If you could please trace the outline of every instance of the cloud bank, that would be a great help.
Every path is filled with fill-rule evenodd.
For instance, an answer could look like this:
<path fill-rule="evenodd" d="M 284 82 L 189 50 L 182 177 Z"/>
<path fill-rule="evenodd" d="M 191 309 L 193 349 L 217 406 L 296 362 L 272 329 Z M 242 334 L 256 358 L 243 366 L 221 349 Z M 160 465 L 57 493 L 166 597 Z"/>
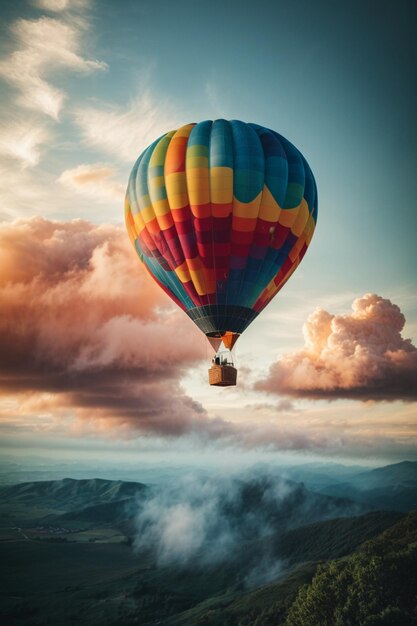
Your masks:
<path fill-rule="evenodd" d="M 363 507 L 347 500 L 329 498 L 309 491 L 301 484 L 284 479 L 274 471 L 252 469 L 230 475 L 223 473 L 205 477 L 189 475 L 175 480 L 162 487 L 152 489 L 146 499 L 139 502 L 136 523 L 135 548 L 140 552 L 152 552 L 161 566 L 186 567 L 200 567 L 220 566 L 225 563 L 233 570 L 236 564 L 239 571 L 245 571 L 245 584 L 250 587 L 266 583 L 277 577 L 286 565 L 276 541 L 278 533 L 310 523 L 340 517 L 355 516 L 365 511 Z"/>
<path fill-rule="evenodd" d="M 122 228 L 106 225 L 97 227 L 85 221 L 59 222 L 34 218 L 0 225 L 0 297 L 2 304 L 0 316 L 0 389 L 3 394 L 20 394 L 22 414 L 49 412 L 62 416 L 74 410 L 78 417 L 101 421 L 105 429 L 114 420 L 147 432 L 177 435 L 193 427 L 193 421 L 205 418 L 203 408 L 183 393 L 178 383 L 185 370 L 201 358 L 201 339 L 198 331 L 182 312 L 175 312 L 166 296 L 154 285 L 137 259 Z"/>
<path fill-rule="evenodd" d="M 398 400 L 417 401 L 417 349 L 410 340 L 401 336 L 405 321 L 404 316 L 397 305 L 375 294 L 367 294 L 353 302 L 351 315 L 333 315 L 322 309 L 317 310 L 309 316 L 303 328 L 305 347 L 298 352 L 287 354 L 271 366 L 268 376 L 256 384 L 257 389 L 273 393 L 302 397 L 335 399 L 346 398 L 364 400 Z"/>
<path fill-rule="evenodd" d="M 325 454 L 339 450 L 369 453 L 376 448 L 408 446 L 415 436 L 411 418 L 405 414 L 384 422 L 383 417 L 369 411 L 357 421 L 342 413 L 312 416 L 296 410 L 292 403 L 255 404 L 244 407 L 240 421 L 230 421 L 223 415 L 208 415 L 204 407 L 183 391 L 180 381 L 188 371 L 207 358 L 205 341 L 200 332 L 151 280 L 138 260 L 123 229 L 112 225 L 97 226 L 82 220 L 63 222 L 35 218 L 0 224 L 0 415 L 4 427 L 24 429 L 26 433 L 63 434 L 67 437 L 92 436 L 137 438 L 145 435 L 164 439 L 183 438 L 183 445 L 193 450 L 206 445 L 227 448 L 299 451 L 313 450 Z M 397 308 L 383 300 L 382 309 L 393 307 L 398 335 L 404 320 Z M 311 340 L 316 346 L 324 341 L 316 326 L 317 337 L 311 328 Z M 398 338 L 393 331 L 392 353 L 398 352 Z M 404 353 L 414 355 L 415 349 L 406 341 Z M 333 324 L 326 313 L 326 329 Z"/>

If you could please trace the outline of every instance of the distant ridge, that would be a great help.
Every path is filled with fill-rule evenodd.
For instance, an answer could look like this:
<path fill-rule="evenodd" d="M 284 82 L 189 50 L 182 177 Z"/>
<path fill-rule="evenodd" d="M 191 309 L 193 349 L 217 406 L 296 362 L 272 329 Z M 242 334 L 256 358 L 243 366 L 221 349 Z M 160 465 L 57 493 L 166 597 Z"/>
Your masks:
<path fill-rule="evenodd" d="M 376 468 L 365 472 L 358 473 L 353 479 L 353 481 L 366 481 L 367 485 L 367 488 L 378 487 L 389 484 L 394 485 L 394 484 L 398 485 L 398 482 L 413 483 L 413 482 L 417 483 L 417 462 L 407 461 L 403 461 L 398 463 Z"/>
<path fill-rule="evenodd" d="M 374 469 L 354 475 L 347 481 L 326 486 L 319 490 L 321 493 L 332 496 L 344 496 L 358 502 L 367 504 L 375 509 L 396 510 L 406 512 L 417 508 L 417 462 L 405 461 L 398 463 Z"/>
<path fill-rule="evenodd" d="M 49 503 L 55 507 L 59 504 L 64 511 L 74 510 L 88 506 L 100 505 L 133 498 L 139 494 L 144 494 L 148 487 L 142 483 L 137 482 L 115 481 L 97 478 L 91 479 L 78 479 L 65 478 L 60 480 L 52 481 L 27 482 L 5 487 L 0 490 L 0 499 L 8 500 L 12 499 L 23 504 L 35 504 L 41 500 L 45 504 Z"/>

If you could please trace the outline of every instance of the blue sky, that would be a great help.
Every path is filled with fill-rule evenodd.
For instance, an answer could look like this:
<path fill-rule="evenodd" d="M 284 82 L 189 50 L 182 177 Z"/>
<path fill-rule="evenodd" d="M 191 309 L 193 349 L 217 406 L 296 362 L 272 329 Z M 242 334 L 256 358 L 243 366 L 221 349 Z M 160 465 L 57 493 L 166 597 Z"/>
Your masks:
<path fill-rule="evenodd" d="M 97 227 L 107 222 L 116 226 L 123 223 L 123 193 L 132 164 L 143 149 L 158 136 L 187 122 L 224 117 L 259 123 L 282 133 L 302 151 L 315 174 L 319 196 L 319 216 L 315 237 L 302 264 L 288 284 L 238 342 L 238 365 L 249 366 L 246 385 L 224 393 L 208 388 L 205 379 L 210 354 L 201 337 L 200 356 L 182 368 L 177 381 L 186 397 L 200 405 L 207 421 L 219 419 L 245 431 L 245 443 L 227 440 L 227 446 L 252 446 L 262 455 L 269 437 L 246 435 L 254 422 L 259 430 L 267 424 L 277 453 L 289 447 L 294 454 L 357 457 L 366 453 L 376 458 L 398 458 L 415 454 L 415 404 L 400 391 L 391 401 L 349 397 L 343 392 L 331 402 L 301 393 L 266 392 L 254 387 L 259 380 L 267 379 L 270 366 L 286 355 L 299 354 L 304 345 L 302 326 L 318 306 L 334 315 L 351 315 L 351 302 L 370 292 L 398 306 L 407 319 L 402 336 L 417 341 L 415 232 L 417 227 L 414 186 L 417 141 L 414 113 L 416 109 L 416 77 L 415 6 L 414 2 L 270 2 L 122 2 L 78 0 L 37 0 L 2 3 L 0 175 L 4 188 L 0 216 L 5 224 L 38 216 L 66 223 L 73 219 L 85 219 Z M 73 429 L 71 410 L 62 419 L 52 408 L 22 409 L 23 386 L 15 394 L 5 393 L 4 445 L 53 447 L 52 441 L 71 440 L 71 450 L 80 451 L 79 428 Z M 166 449 L 168 439 L 151 440 L 155 433 L 133 429 L 133 439 L 141 449 Z M 169 440 L 170 454 L 183 450 L 190 432 Z M 100 449 L 100 433 L 90 424 L 88 437 L 92 448 Z M 114 450 L 124 450 L 126 439 L 114 425 Z M 50 445 L 38 435 L 40 421 L 49 434 Z M 202 442 L 215 451 L 222 441 Z M 295 442 L 307 432 L 308 444 Z M 199 440 L 190 446 L 194 452 L 203 444 Z M 395 350 L 403 350 L 397 332 Z M 352 340 L 367 349 L 359 335 Z M 386 365 L 377 347 L 379 366 Z M 25 397 L 37 394 L 28 387 Z"/>

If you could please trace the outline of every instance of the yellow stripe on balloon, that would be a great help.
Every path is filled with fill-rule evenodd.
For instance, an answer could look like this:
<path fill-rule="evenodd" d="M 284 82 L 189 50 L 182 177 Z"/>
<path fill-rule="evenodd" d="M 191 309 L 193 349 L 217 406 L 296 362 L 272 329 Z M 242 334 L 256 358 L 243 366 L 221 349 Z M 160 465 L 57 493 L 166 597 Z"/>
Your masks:
<path fill-rule="evenodd" d="M 191 123 L 183 126 L 176 131 L 173 131 L 173 134 L 175 134 L 175 137 L 186 137 L 188 138 L 190 134 L 192 129 L 195 125 L 195 123 Z"/>
<path fill-rule="evenodd" d="M 279 218 L 278 223 L 283 226 L 291 228 L 295 222 L 297 218 L 300 207 L 300 205 L 291 209 L 282 209 Z"/>
<path fill-rule="evenodd" d="M 148 192 L 144 195 L 140 196 L 137 197 L 137 204 L 140 212 L 141 210 L 142 212 L 143 207 L 148 207 L 151 202 Z"/>
<path fill-rule="evenodd" d="M 206 295 L 207 292 L 205 284 L 205 278 L 203 269 L 195 270 L 190 270 L 191 279 L 198 294 L 199 295 Z"/>
<path fill-rule="evenodd" d="M 234 197 L 233 200 L 233 216 L 236 217 L 245 218 L 249 219 L 258 218 L 259 208 L 260 203 L 262 195 L 261 191 L 251 202 L 245 203 L 241 202 Z"/>
<path fill-rule="evenodd" d="M 130 204 L 127 197 L 125 199 L 125 222 L 129 237 L 132 244 L 134 245 L 137 238 L 137 235 L 133 217 L 131 210 Z"/>
<path fill-rule="evenodd" d="M 308 219 L 308 220 L 305 231 L 306 233 L 306 241 L 307 245 L 310 245 L 315 229 L 315 222 L 311 214 Z"/>
<path fill-rule="evenodd" d="M 153 206 L 150 202 L 147 206 L 144 206 L 141 211 L 140 214 L 145 224 L 147 224 L 153 220 L 155 219 L 155 215 Z"/>
<path fill-rule="evenodd" d="M 159 200 L 153 201 L 153 206 L 155 214 L 158 218 L 158 220 L 160 216 L 164 216 L 169 213 L 170 213 L 170 207 L 168 201 L 165 199 L 161 199 L 163 200 Z"/>
<path fill-rule="evenodd" d="M 266 185 L 265 184 L 262 192 L 261 205 L 259 211 L 259 218 L 269 222 L 276 223 L 279 219 L 282 210 Z"/>
<path fill-rule="evenodd" d="M 188 159 L 187 161 L 186 180 L 188 191 L 189 200 L 191 207 L 198 205 L 204 205 L 210 203 L 210 188 L 208 167 L 196 168 L 188 169 Z"/>
<path fill-rule="evenodd" d="M 187 145 L 186 159 L 187 158 L 199 158 L 199 157 L 207 159 L 207 163 L 208 161 L 209 154 L 209 150 L 208 146 L 201 144 L 195 144 L 193 145 Z"/>
<path fill-rule="evenodd" d="M 291 232 L 296 236 L 300 236 L 304 229 L 307 223 L 309 216 L 309 211 L 307 203 L 305 199 L 303 198 L 300 204 L 299 211 L 297 218 L 291 228 Z"/>
<path fill-rule="evenodd" d="M 294 263 L 300 252 L 302 248 L 305 243 L 306 239 L 305 233 L 303 233 L 299 238 L 289 253 L 289 257 L 292 263 Z"/>
<path fill-rule="evenodd" d="M 163 166 L 165 162 L 167 148 L 168 148 L 171 138 L 174 135 L 175 131 L 172 131 L 161 138 L 154 148 L 149 163 L 148 168 L 148 172 L 154 167 L 159 166 Z"/>
<path fill-rule="evenodd" d="M 169 212 L 163 215 L 157 215 L 158 223 L 162 231 L 167 230 L 173 226 L 173 220 L 171 212 L 169 210 Z"/>
<path fill-rule="evenodd" d="M 139 234 L 144 230 L 146 226 L 142 216 L 141 213 L 136 213 L 138 214 L 133 215 L 135 226 L 138 234 Z"/>
<path fill-rule="evenodd" d="M 186 176 L 184 172 L 176 172 L 166 176 L 166 188 L 168 200 L 171 210 L 179 209 L 188 205 L 189 200 L 187 190 Z"/>
<path fill-rule="evenodd" d="M 165 180 L 163 175 L 159 175 L 161 176 L 156 176 L 149 178 L 148 179 L 148 190 L 151 191 L 157 191 L 165 187 Z"/>
<path fill-rule="evenodd" d="M 203 156 L 189 156 L 188 151 L 187 149 L 186 162 L 186 167 L 187 169 L 191 169 L 208 168 L 208 158 Z"/>
<path fill-rule="evenodd" d="M 175 272 L 182 283 L 186 283 L 190 281 L 191 279 L 189 270 L 186 261 L 176 268 L 175 267 Z"/>
<path fill-rule="evenodd" d="M 210 170 L 210 194 L 211 202 L 215 204 L 225 204 L 232 203 L 233 199 L 233 170 L 229 167 L 212 167 Z"/>

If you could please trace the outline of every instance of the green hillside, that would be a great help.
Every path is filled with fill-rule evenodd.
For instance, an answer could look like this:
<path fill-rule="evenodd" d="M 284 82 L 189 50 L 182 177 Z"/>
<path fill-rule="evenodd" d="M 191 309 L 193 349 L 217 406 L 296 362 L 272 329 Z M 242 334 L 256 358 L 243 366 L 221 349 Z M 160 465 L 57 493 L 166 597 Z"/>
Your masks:
<path fill-rule="evenodd" d="M 87 506 L 131 498 L 146 491 L 146 485 L 136 482 L 114 481 L 99 479 L 90 479 L 78 480 L 67 478 L 60 480 L 21 483 L 0 489 L 0 501 L 13 501 L 29 505 L 33 504 L 61 508 L 68 511 Z"/>
<path fill-rule="evenodd" d="M 336 559 L 336 567 L 358 554 L 368 559 L 367 547 L 359 548 L 365 541 L 381 536 L 371 544 L 382 552 L 389 546 L 396 551 L 402 535 L 404 551 L 416 533 L 414 519 L 395 512 L 371 512 L 354 516 L 362 508 L 345 499 L 317 494 L 296 483 L 269 476 L 256 476 L 248 480 L 240 479 L 225 483 L 214 491 L 214 500 L 207 502 L 211 490 L 197 489 L 187 495 L 181 484 L 159 491 L 138 483 L 101 480 L 68 480 L 21 484 L 1 490 L 0 561 L 3 565 L 0 596 L 0 619 L 9 626 L 30 626 L 80 624 L 100 626 L 165 624 L 169 626 L 277 626 L 282 625 L 300 587 L 312 581 L 318 565 Z M 207 511 L 211 532 L 187 560 L 161 560 L 156 526 L 139 549 L 133 549 L 152 518 L 139 528 L 137 524 L 139 512 L 157 510 L 166 523 L 172 511 L 183 510 L 186 502 L 198 517 L 200 511 Z M 227 543 L 219 543 L 217 532 Z"/>
<path fill-rule="evenodd" d="M 376 512 L 356 518 L 331 520 L 302 527 L 282 534 L 266 538 L 263 542 L 247 542 L 241 546 L 241 557 L 235 560 L 235 580 L 239 580 L 239 573 L 247 573 L 260 562 L 269 563 L 272 568 L 274 562 L 282 563 L 281 570 L 277 568 L 277 582 L 263 586 L 253 591 L 244 591 L 244 587 L 237 586 L 232 594 L 212 598 L 173 618 L 167 623 L 175 625 L 195 625 L 206 624 L 212 626 L 224 625 L 237 626 L 249 626 L 259 618 L 259 624 L 279 624 L 277 616 L 284 616 L 301 585 L 311 580 L 319 562 L 350 554 L 366 540 L 377 535 L 402 518 L 401 514 Z M 267 621 L 266 616 L 271 616 L 271 622 Z"/>
<path fill-rule="evenodd" d="M 336 519 L 313 524 L 291 530 L 270 540 L 272 544 L 274 552 L 284 558 L 288 558 L 291 563 L 298 563 L 306 561 L 314 561 L 339 557 L 352 552 L 358 545 L 381 532 L 401 518 L 401 514 L 393 512 L 376 512 L 357 517 Z"/>
<path fill-rule="evenodd" d="M 366 543 L 355 554 L 344 560 L 334 561 L 320 566 L 310 585 L 303 586 L 299 591 L 296 599 L 289 610 L 284 626 L 375 626 L 415 626 L 417 622 L 417 512 L 413 512 L 373 540 Z"/>
<path fill-rule="evenodd" d="M 43 518 L 42 522 L 46 524 L 57 525 L 65 525 L 69 522 L 87 522 L 97 525 L 110 523 L 115 524 L 125 521 L 133 515 L 131 499 L 124 499 L 86 507 L 79 510 L 71 511 L 58 515 L 49 515 Z"/>

